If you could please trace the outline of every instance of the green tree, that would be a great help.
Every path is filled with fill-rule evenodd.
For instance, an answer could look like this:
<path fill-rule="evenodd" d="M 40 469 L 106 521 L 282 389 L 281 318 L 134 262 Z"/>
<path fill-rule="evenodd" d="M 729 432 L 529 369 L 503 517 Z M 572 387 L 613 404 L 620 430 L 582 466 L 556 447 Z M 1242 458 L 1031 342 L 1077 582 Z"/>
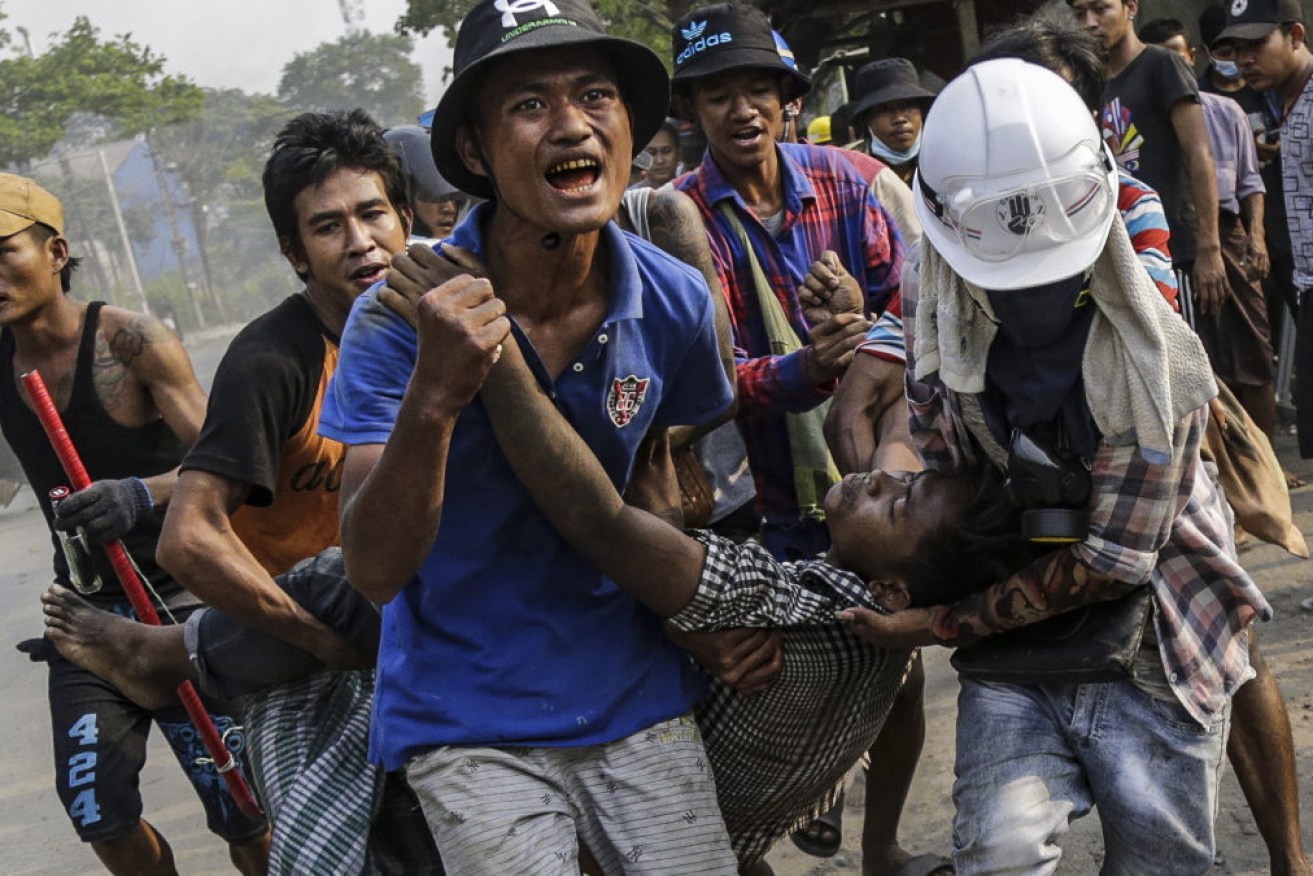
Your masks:
<path fill-rule="evenodd" d="M 606 24 L 610 33 L 640 42 L 652 48 L 665 63 L 670 67 L 670 32 L 674 21 L 695 4 L 687 0 L 592 0 L 593 7 Z M 396 26 L 399 32 L 414 32 L 424 35 L 437 28 L 442 28 L 449 41 L 453 43 L 459 22 L 475 4 L 476 0 L 408 0 L 407 11 L 398 21 Z"/>
<path fill-rule="evenodd" d="M 204 105 L 195 120 L 156 129 L 150 137 L 150 147 L 157 152 L 167 171 L 183 183 L 185 198 L 181 208 L 185 210 L 195 230 L 205 285 L 214 314 L 225 320 L 230 317 L 227 292 L 240 284 L 238 276 L 249 268 L 249 258 L 233 246 L 240 245 L 249 256 L 249 241 L 233 232 L 233 213 L 258 214 L 262 211 L 262 163 L 278 130 L 294 113 L 270 95 L 248 94 L 236 89 L 204 89 Z"/>
<path fill-rule="evenodd" d="M 103 139 L 126 138 L 154 127 L 194 117 L 202 105 L 202 91 L 185 77 L 164 73 L 164 58 L 124 34 L 106 41 L 86 17 L 79 17 L 65 34 L 59 36 L 43 54 L 32 57 L 22 53 L 0 60 L 0 162 L 24 166 L 47 153 L 67 135 L 71 123 L 79 116 L 95 115 L 100 122 L 80 129 L 100 131 Z M 13 45 L 8 33 L 0 30 L 0 46 Z"/>
<path fill-rule="evenodd" d="M 421 68 L 410 59 L 414 42 L 405 35 L 381 35 L 359 32 L 349 34 L 334 42 L 323 43 L 311 51 L 298 54 L 284 66 L 278 90 L 279 100 L 296 111 L 324 111 L 363 108 L 382 125 L 412 123 L 424 108 Z"/>

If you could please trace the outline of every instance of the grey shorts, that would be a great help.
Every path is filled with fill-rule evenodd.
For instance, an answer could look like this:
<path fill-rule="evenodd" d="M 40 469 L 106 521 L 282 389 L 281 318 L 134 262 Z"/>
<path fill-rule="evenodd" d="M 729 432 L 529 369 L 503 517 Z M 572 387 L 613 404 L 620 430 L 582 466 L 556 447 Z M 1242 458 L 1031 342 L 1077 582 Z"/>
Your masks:
<path fill-rule="evenodd" d="M 690 715 L 669 720 L 612 743 L 580 748 L 491 748 L 445 747 L 414 757 L 407 766 L 407 778 L 420 800 L 448 872 L 467 874 L 578 874 L 578 840 L 582 839 L 607 874 L 736 874 L 737 865 L 718 806 L 714 783 L 696 723 Z"/>

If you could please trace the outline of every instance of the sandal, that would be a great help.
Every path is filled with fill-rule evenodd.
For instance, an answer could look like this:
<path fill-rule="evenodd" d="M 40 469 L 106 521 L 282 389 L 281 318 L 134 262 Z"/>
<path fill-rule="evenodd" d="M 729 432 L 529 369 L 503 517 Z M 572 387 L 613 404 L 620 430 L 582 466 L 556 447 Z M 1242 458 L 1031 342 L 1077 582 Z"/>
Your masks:
<path fill-rule="evenodd" d="M 790 837 L 797 848 L 807 854 L 819 858 L 833 857 L 840 849 L 842 842 L 842 820 L 845 798 L 844 792 L 840 792 L 834 806 L 805 827 L 793 832 Z M 810 835 L 814 829 L 817 835 Z"/>

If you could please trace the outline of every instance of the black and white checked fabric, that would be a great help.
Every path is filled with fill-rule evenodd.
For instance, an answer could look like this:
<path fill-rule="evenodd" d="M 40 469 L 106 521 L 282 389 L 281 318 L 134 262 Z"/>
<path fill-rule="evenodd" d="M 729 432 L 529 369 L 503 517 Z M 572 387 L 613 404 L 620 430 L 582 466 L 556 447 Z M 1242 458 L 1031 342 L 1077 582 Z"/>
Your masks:
<path fill-rule="evenodd" d="M 268 872 L 289 874 L 350 873 L 377 874 L 442 874 L 442 866 L 417 801 L 403 789 L 389 788 L 381 771 L 366 758 L 374 679 L 374 670 L 342 671 L 325 670 L 298 682 L 275 686 L 245 701 L 245 715 L 252 759 L 262 798 L 273 825 Z"/>
<path fill-rule="evenodd" d="M 862 759 L 880 730 L 911 665 L 912 652 L 880 650 L 863 642 L 834 620 L 836 611 L 857 605 L 879 611 L 860 577 L 820 561 L 779 563 L 756 541 L 739 545 L 704 531 L 692 533 L 709 549 L 697 595 L 671 623 L 684 630 L 707 630 L 747 626 L 778 627 L 783 639 L 784 667 L 766 691 L 745 697 L 713 679 L 710 692 L 695 710 L 716 783 L 717 795 L 732 844 L 741 866 L 760 860 L 778 839 L 830 808 L 848 770 Z"/>

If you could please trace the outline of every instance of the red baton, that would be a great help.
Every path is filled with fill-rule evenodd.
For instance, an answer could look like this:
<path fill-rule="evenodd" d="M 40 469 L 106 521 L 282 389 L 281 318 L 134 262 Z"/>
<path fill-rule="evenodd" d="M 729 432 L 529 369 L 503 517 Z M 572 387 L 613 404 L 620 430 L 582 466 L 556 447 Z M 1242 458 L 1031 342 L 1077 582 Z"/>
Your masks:
<path fill-rule="evenodd" d="M 190 681 L 184 681 L 177 687 L 177 693 L 190 718 L 198 730 L 208 752 L 240 810 L 250 818 L 261 818 L 264 813 L 238 767 L 235 757 L 228 749 Z M 64 426 L 40 374 L 35 370 L 21 375 L 21 380 L 28 393 L 34 409 L 74 490 L 84 489 L 92 482 Z M 104 545 L 107 556 L 135 612 L 144 623 L 158 627 L 161 622 L 121 541 L 116 540 Z"/>

